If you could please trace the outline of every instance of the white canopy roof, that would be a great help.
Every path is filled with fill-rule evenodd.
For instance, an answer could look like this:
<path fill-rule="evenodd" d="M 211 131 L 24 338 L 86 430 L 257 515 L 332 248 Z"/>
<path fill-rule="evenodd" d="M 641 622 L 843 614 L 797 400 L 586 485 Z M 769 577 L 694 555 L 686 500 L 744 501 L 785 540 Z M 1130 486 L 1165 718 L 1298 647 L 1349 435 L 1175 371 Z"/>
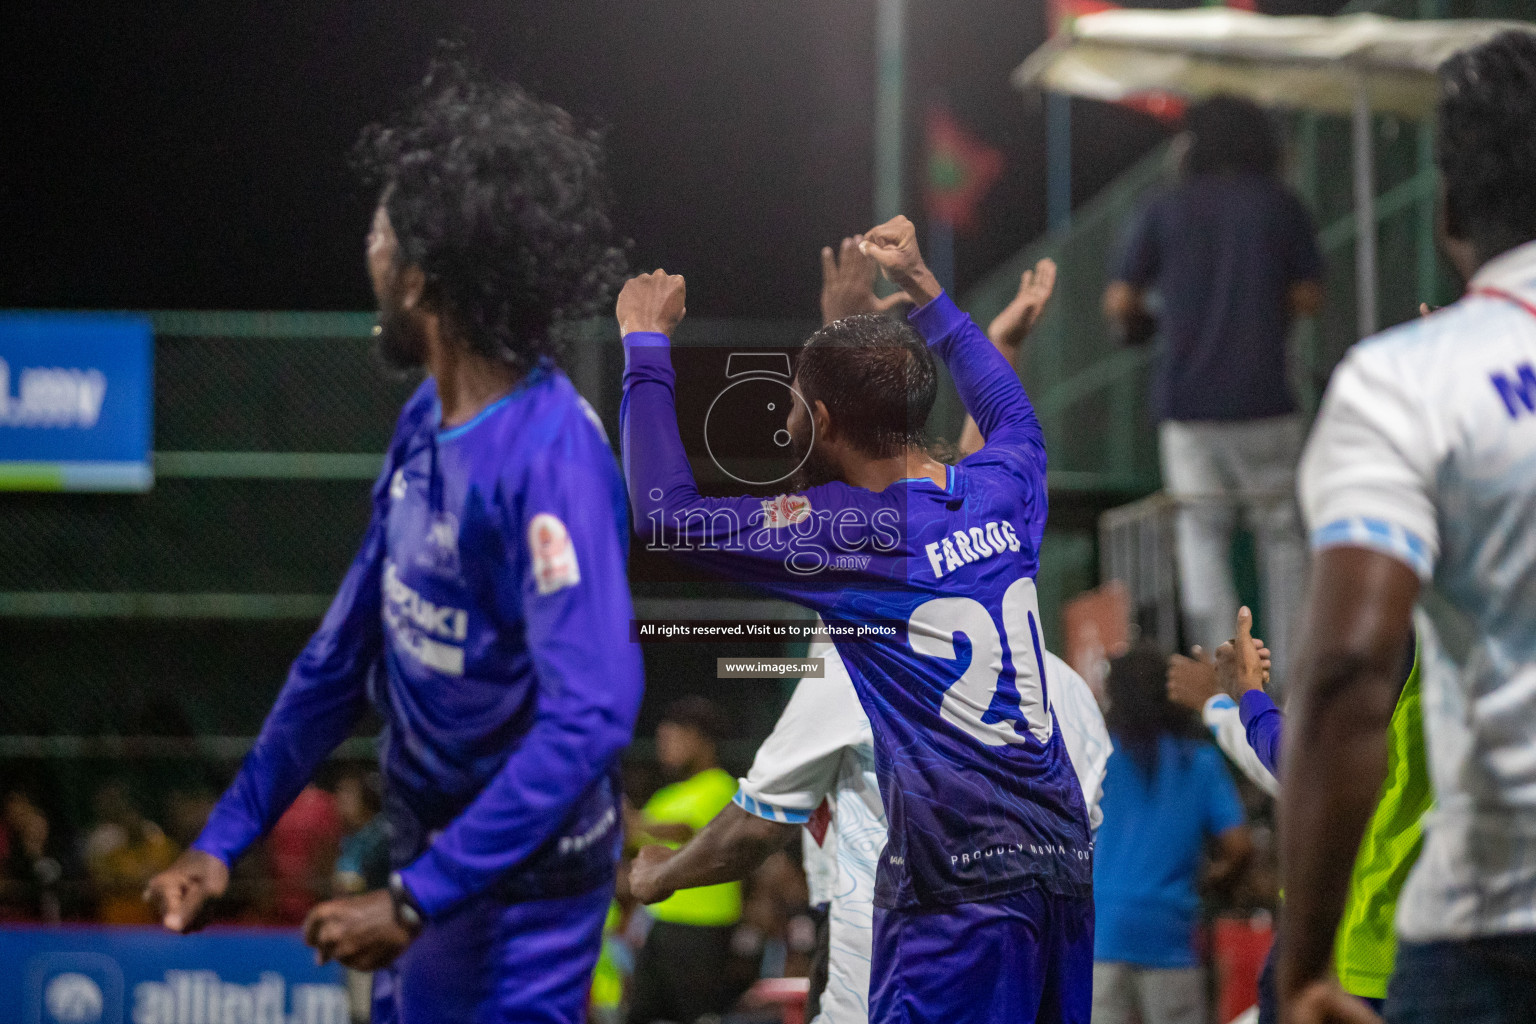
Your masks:
<path fill-rule="evenodd" d="M 1413 118 L 1431 115 L 1437 98 L 1436 67 L 1450 55 L 1510 29 L 1534 31 L 1536 26 L 1521 22 L 1482 20 L 1408 21 L 1367 14 L 1334 17 L 1268 16 L 1221 7 L 1171 11 L 1116 10 L 1082 16 L 1034 53 L 1013 73 L 1014 84 L 1112 102 L 1154 89 L 1193 98 L 1222 93 L 1246 96 L 1263 105 L 1346 115 L 1354 109 L 1362 85 L 1372 110 Z"/>

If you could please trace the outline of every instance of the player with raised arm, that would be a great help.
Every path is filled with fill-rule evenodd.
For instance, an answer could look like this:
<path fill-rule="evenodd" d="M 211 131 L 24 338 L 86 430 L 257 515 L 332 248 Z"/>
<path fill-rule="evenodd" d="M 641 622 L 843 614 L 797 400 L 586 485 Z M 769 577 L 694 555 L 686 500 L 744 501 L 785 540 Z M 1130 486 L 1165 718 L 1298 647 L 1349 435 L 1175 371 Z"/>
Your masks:
<path fill-rule="evenodd" d="M 1354 861 L 1348 896 L 1334 943 L 1334 972 L 1342 989 L 1376 1010 L 1382 1009 L 1396 958 L 1395 912 L 1402 888 L 1422 849 L 1423 820 L 1434 805 L 1423 732 L 1419 659 L 1416 642 L 1411 642 L 1403 660 L 1401 692 L 1391 719 L 1387 777 Z M 1263 790 L 1277 795 L 1285 716 L 1268 696 L 1269 658 L 1261 640 L 1251 637 L 1252 615 L 1246 607 L 1240 609 L 1235 638 L 1219 647 L 1213 660 L 1180 658 L 1169 663 L 1169 698 L 1195 710 L 1204 709 L 1206 721 L 1224 752 Z M 1280 1019 L 1273 974 L 1279 943 L 1272 949 L 1259 980 L 1259 1024 L 1276 1024 Z"/>
<path fill-rule="evenodd" d="M 684 314 L 684 281 L 659 271 L 628 282 L 617 305 L 627 360 L 621 417 L 625 463 L 637 531 L 648 543 L 817 610 L 830 627 L 890 623 L 895 634 L 836 642 L 873 731 L 876 770 L 890 832 L 877 867 L 869 1016 L 880 1021 L 1087 1021 L 1092 971 L 1091 839 L 1086 806 L 1045 693 L 1043 641 L 1034 583 L 1046 513 L 1045 451 L 1039 423 L 1012 367 L 941 289 L 920 258 L 911 222 L 899 217 L 866 233 L 860 247 L 917 305 L 907 325 L 875 314 L 843 318 L 814 333 L 799 354 L 787 431 L 806 461 L 810 488 L 774 499 L 701 497 L 679 435 L 668 337 Z M 931 457 L 922 438 L 938 382 L 930 348 L 943 358 L 988 444 L 953 468 Z"/>
<path fill-rule="evenodd" d="M 379 348 L 398 367 L 425 367 L 429 377 L 405 406 L 373 492 L 371 522 L 328 614 L 294 665 L 253 749 L 191 849 L 147 891 L 169 929 L 188 932 L 227 885 L 230 865 L 268 830 L 371 703 L 385 722 L 381 759 L 394 872 L 389 890 L 328 901 L 309 914 L 304 935 L 320 956 L 375 975 L 374 1021 L 582 1021 L 621 842 L 618 758 L 630 740 L 642 690 L 641 657 L 626 635 L 632 611 L 626 580 L 625 496 L 613 454 L 589 407 L 548 357 L 558 321 L 590 314 L 619 276 L 597 141 L 573 128 L 569 116 L 513 87 L 482 81 L 448 57 L 434 64 L 413 108 L 393 125 L 369 129 L 359 149 L 382 189 L 367 247 L 367 264 L 380 308 Z"/>

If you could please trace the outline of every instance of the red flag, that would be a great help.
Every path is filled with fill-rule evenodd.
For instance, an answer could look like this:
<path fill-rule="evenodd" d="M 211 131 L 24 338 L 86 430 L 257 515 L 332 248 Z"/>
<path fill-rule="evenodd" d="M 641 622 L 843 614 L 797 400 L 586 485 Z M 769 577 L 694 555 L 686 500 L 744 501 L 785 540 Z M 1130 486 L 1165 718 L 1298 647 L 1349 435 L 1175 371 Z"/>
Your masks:
<path fill-rule="evenodd" d="M 927 179 L 925 191 L 925 206 L 929 218 L 947 222 L 963 229 L 974 229 L 979 203 L 1001 175 L 1005 163 L 1002 153 L 979 139 L 965 128 L 944 108 L 932 104 L 926 114 L 927 162 Z"/>

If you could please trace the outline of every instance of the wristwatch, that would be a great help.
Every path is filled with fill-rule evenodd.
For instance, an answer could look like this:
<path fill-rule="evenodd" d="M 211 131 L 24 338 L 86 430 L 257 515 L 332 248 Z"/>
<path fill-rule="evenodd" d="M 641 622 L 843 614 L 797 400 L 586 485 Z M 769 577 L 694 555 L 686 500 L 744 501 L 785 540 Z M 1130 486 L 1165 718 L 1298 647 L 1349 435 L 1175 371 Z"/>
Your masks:
<path fill-rule="evenodd" d="M 392 872 L 389 879 L 389 892 L 393 904 L 394 918 L 399 925 L 414 937 L 425 925 L 425 916 L 415 898 L 404 882 L 400 872 Z"/>

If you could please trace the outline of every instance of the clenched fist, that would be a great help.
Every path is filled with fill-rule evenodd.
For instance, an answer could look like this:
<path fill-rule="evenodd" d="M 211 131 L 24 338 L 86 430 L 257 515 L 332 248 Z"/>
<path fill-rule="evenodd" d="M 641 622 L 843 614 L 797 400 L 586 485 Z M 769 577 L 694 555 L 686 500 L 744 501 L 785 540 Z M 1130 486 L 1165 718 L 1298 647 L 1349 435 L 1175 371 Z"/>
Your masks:
<path fill-rule="evenodd" d="M 923 261 L 917 242 L 915 226 L 903 215 L 898 216 L 869 230 L 859 244 L 859 251 L 875 261 L 888 279 L 901 288 L 916 303 L 923 305 L 939 295 L 942 289 Z"/>
<path fill-rule="evenodd" d="M 640 275 L 626 282 L 618 298 L 615 313 L 622 336 L 637 332 L 653 332 L 670 336 L 685 315 L 686 286 L 685 279 L 679 275 L 670 275 L 659 269 L 650 273 Z"/>

